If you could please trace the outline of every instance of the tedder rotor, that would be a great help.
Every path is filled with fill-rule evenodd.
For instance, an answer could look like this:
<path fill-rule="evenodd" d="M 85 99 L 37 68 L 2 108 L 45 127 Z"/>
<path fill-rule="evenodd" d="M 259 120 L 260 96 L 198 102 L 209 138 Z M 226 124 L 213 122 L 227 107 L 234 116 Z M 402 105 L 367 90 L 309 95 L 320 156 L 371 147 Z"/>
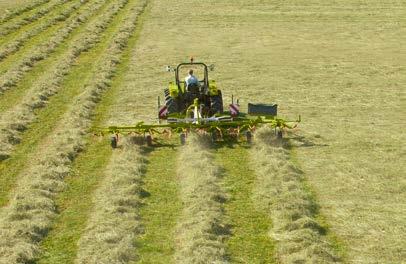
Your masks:
<path fill-rule="evenodd" d="M 222 93 L 214 80 L 210 80 L 208 76 L 209 70 L 214 70 L 214 65 L 207 66 L 204 62 L 195 62 L 192 57 L 190 62 L 181 63 L 175 67 L 167 66 L 166 71 L 175 73 L 175 81 L 170 82 L 168 87 L 164 91 L 164 102 L 163 106 L 158 96 L 158 124 L 147 124 L 140 122 L 131 126 L 111 126 L 106 128 L 98 129 L 98 132 L 112 134 L 111 141 L 111 147 L 116 148 L 118 144 L 119 134 L 130 133 L 140 134 L 144 136 L 148 145 L 152 146 L 153 135 L 178 133 L 181 144 L 184 144 L 188 133 L 193 132 L 198 132 L 209 133 L 213 142 L 219 141 L 228 138 L 235 138 L 238 140 L 242 135 L 249 144 L 252 140 L 252 134 L 255 129 L 262 125 L 267 125 L 275 129 L 277 136 L 281 138 L 283 134 L 283 130 L 294 128 L 300 121 L 300 115 L 297 120 L 291 121 L 285 120 L 277 117 L 277 104 L 254 104 L 248 103 L 248 109 L 247 113 L 240 112 L 240 106 L 238 100 L 234 101 L 233 96 L 228 111 L 224 111 Z M 200 72 L 202 79 L 195 78 L 195 82 L 190 82 L 180 79 L 180 75 L 186 70 L 190 72 Z"/>

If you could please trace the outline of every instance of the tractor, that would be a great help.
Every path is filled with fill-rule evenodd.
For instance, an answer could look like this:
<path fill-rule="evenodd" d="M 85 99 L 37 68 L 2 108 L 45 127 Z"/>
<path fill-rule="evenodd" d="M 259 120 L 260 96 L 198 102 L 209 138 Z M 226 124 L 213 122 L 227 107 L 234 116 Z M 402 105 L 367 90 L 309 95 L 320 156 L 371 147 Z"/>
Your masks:
<path fill-rule="evenodd" d="M 168 88 L 164 89 L 164 104 L 161 106 L 161 99 L 158 95 L 158 103 L 157 110 L 158 124 L 146 124 L 143 122 L 139 122 L 131 126 L 111 126 L 107 128 L 101 128 L 97 131 L 103 133 L 107 132 L 112 134 L 111 141 L 112 148 L 117 148 L 118 142 L 119 134 L 126 133 L 135 133 L 143 136 L 148 146 L 153 146 L 153 136 L 159 134 L 167 134 L 171 135 L 175 133 L 179 134 L 181 144 L 185 144 L 187 135 L 189 132 L 209 133 L 213 142 L 222 141 L 229 138 L 238 140 L 241 136 L 245 137 L 246 142 L 251 143 L 253 137 L 252 133 L 258 126 L 267 125 L 275 129 L 276 135 L 281 138 L 283 134 L 283 130 L 294 128 L 301 120 L 300 115 L 297 120 L 289 121 L 277 117 L 277 104 L 258 104 L 248 103 L 247 113 L 240 112 L 239 100 L 234 101 L 233 95 L 227 111 L 224 110 L 222 92 L 217 86 L 215 80 L 209 79 L 209 70 L 214 71 L 214 65 L 207 66 L 204 62 L 194 62 L 192 57 L 189 62 L 180 63 L 176 67 L 166 66 L 167 72 L 174 72 L 175 80 L 168 83 Z M 182 80 L 180 76 L 185 76 L 190 69 L 197 72 L 200 77 L 195 83 L 188 84 L 186 80 Z"/>
<path fill-rule="evenodd" d="M 215 80 L 209 80 L 208 72 L 214 70 L 214 65 L 207 66 L 205 63 L 199 62 L 194 62 L 192 57 L 190 62 L 181 63 L 175 68 L 167 65 L 167 72 L 175 72 L 175 81 L 171 81 L 168 87 L 164 91 L 165 104 L 161 107 L 159 106 L 158 119 L 165 119 L 169 116 L 173 115 L 185 114 L 188 107 L 194 103 L 195 99 L 197 99 L 199 103 L 201 114 L 204 116 L 211 116 L 223 114 L 223 100 L 221 90 L 217 89 L 217 86 Z M 196 83 L 191 84 L 187 84 L 186 80 L 181 80 L 180 76 L 185 69 L 191 69 L 202 74 L 202 78 Z M 160 104 L 160 98 L 158 98 L 158 104 Z"/>

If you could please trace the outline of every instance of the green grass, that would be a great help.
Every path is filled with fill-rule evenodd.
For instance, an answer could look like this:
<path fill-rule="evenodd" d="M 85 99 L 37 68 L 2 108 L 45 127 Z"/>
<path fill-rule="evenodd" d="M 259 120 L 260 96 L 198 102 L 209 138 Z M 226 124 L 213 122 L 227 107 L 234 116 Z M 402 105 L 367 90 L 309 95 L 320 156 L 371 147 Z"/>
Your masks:
<path fill-rule="evenodd" d="M 141 213 L 143 228 L 145 233 L 137 240 L 137 251 L 139 258 L 138 263 L 174 263 L 175 242 L 174 237 L 175 227 L 181 211 L 182 204 L 179 198 L 179 188 L 176 175 L 177 153 L 178 147 L 164 146 L 154 149 L 148 156 L 148 165 L 144 180 L 143 188 L 148 194 L 144 199 L 144 203 L 140 213 Z"/>
<path fill-rule="evenodd" d="M 36 81 L 43 73 L 49 69 L 52 69 L 66 51 L 73 40 L 85 30 L 87 24 L 105 9 L 108 2 L 104 6 L 86 22 L 78 28 L 74 29 L 68 37 L 46 58 L 36 63 L 34 67 L 27 73 L 23 77 L 17 84 L 13 89 L 10 89 L 0 96 L 0 110 L 5 111 L 10 108 L 16 104 L 20 101 L 22 97 L 21 95 L 31 88 L 32 83 Z M 37 35 L 34 40 L 27 45 L 27 50 L 24 48 L 20 51 L 9 57 L 15 61 L 18 58 L 28 54 L 33 49 L 35 49 L 36 42 L 40 43 L 48 40 L 53 31 L 53 28 L 51 28 L 46 31 L 41 34 Z M 47 32 L 49 30 L 52 32 Z M 22 52 L 26 54 L 20 53 Z"/>
<path fill-rule="evenodd" d="M 278 1 L 245 0 L 193 1 L 194 8 L 202 11 L 190 14 L 190 6 L 180 1 L 155 0 L 134 53 L 130 69 L 119 73 L 127 84 L 106 95 L 115 98 L 108 107 L 102 102 L 95 117 L 113 124 L 131 124 L 139 120 L 151 121 L 155 116 L 156 96 L 161 95 L 164 87 L 174 76 L 162 70 L 164 65 L 172 65 L 193 55 L 199 60 L 216 64 L 216 71 L 210 73 L 223 91 L 225 104 L 229 103 L 232 93 L 239 98 L 244 109 L 247 102 L 278 102 L 280 116 L 293 117 L 301 113 L 303 121 L 296 132 L 292 154 L 296 163 L 303 171 L 308 187 L 321 209 L 316 219 L 329 229 L 328 238 L 336 243 L 336 250 L 348 256 L 348 262 L 371 262 L 398 263 L 405 259 L 405 215 L 404 176 L 405 165 L 401 142 L 405 141 L 402 125 L 405 118 L 403 88 L 406 84 L 402 43 L 405 39 L 403 9 L 399 1 L 370 1 L 366 4 L 360 1 L 344 0 L 338 5 L 333 1 Z M 255 212 L 255 205 L 249 196 L 252 186 L 253 174 L 244 164 L 246 149 L 218 149 L 219 162 L 225 167 L 224 184 L 232 198 L 225 204 L 227 215 L 234 226 L 233 235 L 227 242 L 232 260 L 251 263 L 262 251 L 252 245 L 259 228 L 266 231 L 265 217 L 261 212 Z M 82 171 L 92 173 L 103 167 L 102 163 L 110 154 L 104 144 L 95 142 L 93 146 L 101 146 L 100 153 L 89 149 L 83 156 L 82 165 L 77 164 L 79 173 L 67 179 L 75 188 L 67 190 L 65 198 L 60 200 L 62 213 L 55 225 L 54 242 L 49 242 L 49 259 L 64 258 L 64 250 L 73 255 L 75 242 L 80 232 L 75 227 L 83 227 L 90 205 L 78 200 L 78 208 L 68 200 L 77 201 L 76 195 L 83 195 L 97 186 L 97 179 L 81 179 Z M 38 120 L 25 135 L 21 146 L 16 149 L 16 155 L 8 161 L 0 163 L 0 206 L 7 203 L 7 196 L 19 171 L 29 166 L 39 146 L 46 147 L 41 140 L 53 131 L 53 125 L 79 89 L 74 92 L 72 86 L 82 84 L 82 80 L 90 71 L 84 66 L 75 71 L 77 76 L 69 75 L 70 88 L 51 100 L 48 110 L 41 110 Z M 58 57 L 56 52 L 52 57 L 38 64 L 19 85 L 0 97 L 0 111 L 9 109 L 41 74 L 55 63 Z M 159 220 L 146 223 L 145 237 L 140 242 L 140 254 L 145 259 L 161 249 L 166 257 L 170 255 L 171 247 L 160 248 L 158 236 L 169 237 L 169 233 L 159 234 Z M 150 218 L 169 213 L 164 211 L 153 214 L 153 208 L 160 208 L 159 200 L 167 193 L 157 193 L 155 197 L 147 197 L 143 213 Z M 163 163 L 165 148 L 151 153 L 151 158 Z M 160 192 L 160 183 L 150 179 L 148 189 Z M 96 62 L 90 62 L 90 52 L 87 64 L 80 59 L 77 64 L 90 67 Z M 272 249 L 274 243 L 262 237 L 264 245 Z M 256 216 L 252 222 L 247 216 L 246 208 Z M 29 42 L 23 52 L 27 52 L 36 45 Z M 32 40 L 41 42 L 45 32 Z M 194 32 L 202 37 L 192 37 L 189 32 Z M 168 23 L 168 17 L 179 24 Z M 31 24 L 20 30 L 27 30 Z"/>
<path fill-rule="evenodd" d="M 314 213 L 314 218 L 326 232 L 325 236 L 330 243 L 332 248 L 343 263 L 348 263 L 348 246 L 343 239 L 331 230 L 331 225 L 329 224 L 327 216 L 320 213 L 319 209 L 318 207 Z M 310 185 L 308 181 L 304 180 L 301 183 L 301 184 L 305 191 L 314 202 L 316 205 L 316 201 L 319 201 L 320 199 L 317 195 L 317 191 Z M 292 164 L 299 167 L 299 163 L 297 155 L 297 150 L 289 145 L 289 152 Z"/>
<path fill-rule="evenodd" d="M 400 263 L 405 257 L 405 244 L 404 215 L 406 200 L 404 193 L 406 183 L 403 177 L 406 163 L 402 143 L 406 140 L 402 128 L 405 118 L 404 88 L 406 84 L 404 61 L 404 48 L 398 44 L 405 42 L 403 6 L 397 1 L 370 1 L 366 4 L 359 1 L 345 0 L 338 5 L 332 1 L 242 1 L 193 1 L 194 8 L 203 12 L 190 14 L 190 7 L 179 1 L 167 1 L 155 1 L 151 17 L 146 23 L 140 38 L 139 58 L 134 67 L 141 70 L 133 75 L 133 92 L 128 90 L 125 96 L 119 97 L 116 109 L 111 115 L 121 114 L 117 123 L 125 124 L 133 120 L 153 120 L 157 94 L 161 95 L 166 83 L 173 79 L 173 75 L 161 70 L 163 65 L 174 65 L 194 55 L 195 59 L 215 64 L 217 69 L 209 74 L 222 90 L 225 105 L 230 102 L 231 94 L 239 98 L 243 110 L 249 102 L 278 103 L 280 117 L 295 118 L 298 114 L 302 114 L 302 121 L 295 133 L 298 164 L 310 186 L 315 192 L 320 211 L 330 229 L 346 245 L 349 262 L 373 262 Z M 179 22 L 176 27 L 167 22 L 168 18 Z M 207 37 L 190 37 L 191 32 Z M 208 19 L 202 24 L 202 16 Z"/>
<path fill-rule="evenodd" d="M 34 48 L 49 41 L 52 35 L 64 26 L 66 21 L 71 17 L 75 16 L 82 8 L 86 3 L 79 8 L 73 11 L 67 19 L 63 21 L 58 21 L 54 24 L 50 24 L 46 29 L 24 41 L 24 44 L 15 52 L 9 55 L 5 58 L 1 60 L 0 65 L 0 74 L 2 74 L 15 62 L 20 60 L 24 55 L 28 54 Z M 69 2 L 65 4 L 58 7 L 48 15 L 47 20 L 42 23 L 39 23 L 38 27 L 40 27 L 44 24 L 45 26 L 48 22 L 48 20 L 52 20 L 53 18 L 58 16 L 64 9 L 75 5 L 75 2 Z M 17 36 L 7 41 L 7 37 L 1 40 L 6 42 L 0 44 L 5 46 L 22 36 Z M 35 30 L 38 28 L 33 26 L 31 30 Z M 25 33 L 27 31 L 22 31 L 21 35 Z"/>
<path fill-rule="evenodd" d="M 72 173 L 66 178 L 65 182 L 68 186 L 67 190 L 61 193 L 58 197 L 56 201 L 60 213 L 55 221 L 51 231 L 41 245 L 43 253 L 39 258 L 38 263 L 72 263 L 76 256 L 77 248 L 77 243 L 86 226 L 86 222 L 93 205 L 92 199 L 93 191 L 98 187 L 98 183 L 102 180 L 104 170 L 111 156 L 112 152 L 108 140 L 104 137 L 86 136 L 87 146 L 84 152 L 79 155 L 74 162 L 72 168 Z M 127 71 L 128 64 L 131 56 L 131 51 L 136 43 L 141 26 L 142 18 L 141 18 L 135 33 L 129 40 L 128 47 L 122 55 L 122 61 L 118 68 L 110 89 L 106 91 L 94 112 L 93 127 L 101 126 L 106 118 L 106 114 L 114 103 L 117 90 L 122 84 L 123 80 L 123 76 Z M 125 18 L 132 5 L 138 2 L 133 0 L 116 18 L 109 28 L 107 36 L 111 37 L 114 28 L 116 29 L 120 21 Z M 108 41 L 105 39 L 100 42 L 105 46 Z M 88 54 L 94 58 L 95 54 Z"/>
<path fill-rule="evenodd" d="M 43 252 L 36 263 L 72 263 L 76 256 L 77 242 L 86 225 L 86 221 L 92 205 L 92 190 L 96 188 L 98 183 L 103 175 L 103 171 L 111 155 L 111 148 L 106 141 L 99 141 L 96 139 L 89 138 L 90 147 L 77 158 L 73 165 L 72 171 L 65 181 L 67 189 L 60 194 L 56 201 L 60 214 L 56 219 L 54 224 L 49 234 L 43 242 L 41 247 Z"/>
<path fill-rule="evenodd" d="M 0 0 L 0 10 L 2 11 L 7 9 L 11 9 L 19 8 L 23 7 L 28 4 L 31 0 Z"/>
<path fill-rule="evenodd" d="M 6 42 L 13 39 L 14 37 L 18 36 L 19 33 L 30 30 L 36 26 L 37 24 L 42 22 L 42 21 L 47 19 L 49 15 L 51 15 L 57 10 L 61 10 L 61 6 L 54 6 L 48 13 L 27 24 L 23 25 L 17 29 L 1 37 L 0 41 L 0 45 L 2 45 Z M 14 22 L 15 24 L 15 20 L 21 20 L 22 17 L 27 17 L 35 13 L 40 9 L 53 5 L 56 1 L 51 1 L 43 5 L 41 5 L 38 10 L 38 8 L 36 8 L 27 12 L 20 16 L 16 17 L 16 18 L 6 22 L 4 23 L 7 24 L 13 25 Z M 62 7 L 66 4 L 63 4 Z"/>
<path fill-rule="evenodd" d="M 38 110 L 38 115 L 36 121 L 31 124 L 26 132 L 24 132 L 21 143 L 16 148 L 11 158 L 0 163 L 0 172 L 3 176 L 0 180 L 0 206 L 4 206 L 8 200 L 8 194 L 13 188 L 18 175 L 24 168 L 28 168 L 31 164 L 25 161 L 33 160 L 39 148 L 46 148 L 46 142 L 43 141 L 53 129 L 62 115 L 68 108 L 75 96 L 81 93 L 83 87 L 92 76 L 95 69 L 94 59 L 101 55 L 107 47 L 114 31 L 120 23 L 120 19 L 116 18 L 105 31 L 98 45 L 89 51 L 81 54 L 77 60 L 76 65 L 66 77 L 61 87 L 60 92 L 50 99 L 47 106 L 43 109 Z"/>
<path fill-rule="evenodd" d="M 248 151 L 245 144 L 239 145 L 237 144 L 231 147 L 224 145 L 217 148 L 215 153 L 216 161 L 224 170 L 223 175 L 224 179 L 223 184 L 229 198 L 225 204 L 226 220 L 231 226 L 231 235 L 227 242 L 227 249 L 232 263 L 275 263 L 274 255 L 274 243 L 268 234 L 271 227 L 272 222 L 268 214 L 261 209 L 253 198 L 253 190 L 256 178 L 255 172 L 250 168 L 249 163 Z"/>

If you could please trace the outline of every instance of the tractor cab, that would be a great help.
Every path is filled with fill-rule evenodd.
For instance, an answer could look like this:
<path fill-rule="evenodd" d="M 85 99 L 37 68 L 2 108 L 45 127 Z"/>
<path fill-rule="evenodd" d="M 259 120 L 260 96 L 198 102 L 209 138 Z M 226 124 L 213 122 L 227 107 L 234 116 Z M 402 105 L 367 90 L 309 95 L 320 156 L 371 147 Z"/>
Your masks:
<path fill-rule="evenodd" d="M 214 70 L 214 65 L 207 66 L 204 62 L 194 62 L 193 58 L 191 58 L 190 62 L 179 63 L 176 67 L 167 66 L 166 69 L 169 72 L 174 72 L 175 76 L 175 81 L 169 82 L 168 88 L 164 89 L 165 104 L 162 106 L 159 105 L 159 119 L 165 119 L 169 116 L 173 115 L 185 114 L 189 106 L 191 106 L 195 101 L 197 99 L 204 115 L 208 117 L 223 113 L 223 103 L 221 91 L 217 89 L 217 86 L 214 80 L 209 80 L 208 74 L 209 70 Z M 198 79 L 197 83 L 189 84 L 186 83 L 186 79 L 192 69 L 193 75 Z"/>
<path fill-rule="evenodd" d="M 197 86 L 201 92 L 207 92 L 209 85 L 208 70 L 214 70 L 214 65 L 207 66 L 205 63 L 197 62 L 196 64 L 191 58 L 191 62 L 179 64 L 174 71 L 175 73 L 175 82 L 179 90 L 186 91 L 188 87 L 191 91 Z M 198 84 L 195 86 L 187 87 L 186 80 L 189 74 L 189 70 L 193 70 L 193 74 L 198 80 Z"/>

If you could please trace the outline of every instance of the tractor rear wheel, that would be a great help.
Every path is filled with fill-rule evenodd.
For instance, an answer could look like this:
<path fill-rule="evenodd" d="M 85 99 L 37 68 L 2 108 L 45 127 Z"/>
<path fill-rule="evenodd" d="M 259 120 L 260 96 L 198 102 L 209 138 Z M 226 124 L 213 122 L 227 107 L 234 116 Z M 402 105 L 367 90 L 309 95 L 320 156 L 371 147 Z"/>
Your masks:
<path fill-rule="evenodd" d="M 168 112 L 169 113 L 173 113 L 178 112 L 178 105 L 177 103 L 172 97 L 168 96 L 165 101 L 165 104 L 167 108 Z"/>
<path fill-rule="evenodd" d="M 165 103 L 166 106 L 169 114 L 170 113 L 178 112 L 178 104 L 176 100 L 170 95 L 169 89 L 164 89 Z"/>

